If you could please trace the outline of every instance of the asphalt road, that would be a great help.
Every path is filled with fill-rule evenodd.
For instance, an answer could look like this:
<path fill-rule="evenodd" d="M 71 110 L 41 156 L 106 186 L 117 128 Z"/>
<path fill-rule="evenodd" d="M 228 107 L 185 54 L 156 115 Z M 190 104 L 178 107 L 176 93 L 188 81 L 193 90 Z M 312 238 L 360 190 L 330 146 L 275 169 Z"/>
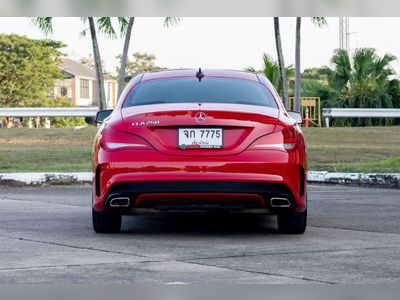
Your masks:
<path fill-rule="evenodd" d="M 176 283 L 348 283 L 387 283 L 400 282 L 400 190 L 379 189 L 337 186 L 309 186 L 309 227 L 304 235 L 281 235 L 276 232 L 275 218 L 262 216 L 151 215 L 123 217 L 123 233 L 110 235 L 95 234 L 91 226 L 90 187 L 0 188 L 0 283 L 65 283 L 141 282 Z"/>

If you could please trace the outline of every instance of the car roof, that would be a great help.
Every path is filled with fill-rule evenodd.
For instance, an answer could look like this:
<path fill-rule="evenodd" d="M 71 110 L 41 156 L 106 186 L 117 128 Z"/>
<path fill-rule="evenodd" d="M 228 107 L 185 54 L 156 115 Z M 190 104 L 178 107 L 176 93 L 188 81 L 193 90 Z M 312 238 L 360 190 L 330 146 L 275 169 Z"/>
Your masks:
<path fill-rule="evenodd" d="M 196 73 L 200 70 L 198 69 L 172 69 L 170 70 L 165 70 L 161 71 L 144 73 L 140 81 L 144 81 L 156 79 L 161 79 L 179 77 L 196 77 Z M 254 81 L 259 82 L 259 80 L 256 74 L 248 72 L 235 70 L 210 69 L 201 69 L 201 71 L 204 75 L 204 77 L 219 77 L 241 79 L 250 80 Z"/>

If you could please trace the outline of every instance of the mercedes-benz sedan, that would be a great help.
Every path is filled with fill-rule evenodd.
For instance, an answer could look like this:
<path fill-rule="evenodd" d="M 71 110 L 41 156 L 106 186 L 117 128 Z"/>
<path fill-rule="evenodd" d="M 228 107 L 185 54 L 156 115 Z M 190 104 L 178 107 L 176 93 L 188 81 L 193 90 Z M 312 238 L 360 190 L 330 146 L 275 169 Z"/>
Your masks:
<path fill-rule="evenodd" d="M 122 215 L 175 211 L 198 212 L 260 213 L 277 215 L 279 231 L 283 233 L 302 233 L 306 230 L 307 211 L 305 142 L 299 125 L 301 118 L 300 114 L 287 112 L 272 84 L 264 77 L 257 74 L 239 71 L 181 69 L 141 74 L 132 79 L 122 94 L 114 111 L 100 111 L 96 121 L 102 124 L 95 139 L 93 154 L 93 225 L 95 232 L 120 232 Z"/>

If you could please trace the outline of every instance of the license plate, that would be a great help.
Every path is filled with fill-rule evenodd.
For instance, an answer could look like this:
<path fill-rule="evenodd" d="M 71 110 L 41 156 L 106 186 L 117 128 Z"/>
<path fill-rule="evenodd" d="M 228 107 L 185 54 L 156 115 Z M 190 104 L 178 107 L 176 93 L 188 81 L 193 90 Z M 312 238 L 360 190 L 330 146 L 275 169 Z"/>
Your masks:
<path fill-rule="evenodd" d="M 178 131 L 178 148 L 183 149 L 215 149 L 223 147 L 223 128 L 179 128 Z"/>

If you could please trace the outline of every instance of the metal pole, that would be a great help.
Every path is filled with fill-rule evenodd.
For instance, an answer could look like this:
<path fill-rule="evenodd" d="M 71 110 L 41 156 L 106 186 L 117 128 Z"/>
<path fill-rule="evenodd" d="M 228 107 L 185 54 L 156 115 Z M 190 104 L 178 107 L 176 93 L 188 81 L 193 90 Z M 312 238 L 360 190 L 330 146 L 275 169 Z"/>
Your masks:
<path fill-rule="evenodd" d="M 306 111 L 306 113 L 305 118 L 306 116 L 305 123 L 305 127 L 308 128 L 309 126 L 309 110 L 307 106 Z"/>

